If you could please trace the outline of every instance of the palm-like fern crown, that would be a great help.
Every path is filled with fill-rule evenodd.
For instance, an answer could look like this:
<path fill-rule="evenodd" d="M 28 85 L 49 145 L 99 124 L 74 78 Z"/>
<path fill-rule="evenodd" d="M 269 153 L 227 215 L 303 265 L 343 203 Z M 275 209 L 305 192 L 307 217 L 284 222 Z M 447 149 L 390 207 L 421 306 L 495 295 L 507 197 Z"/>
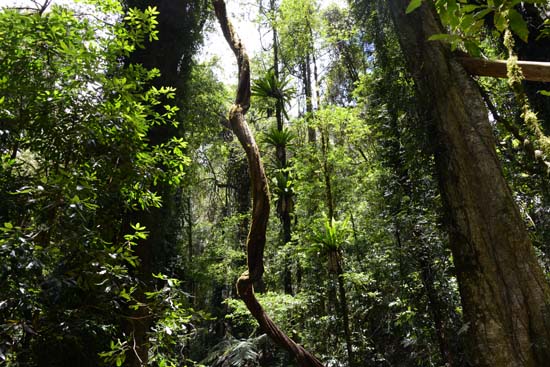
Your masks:
<path fill-rule="evenodd" d="M 272 99 L 281 101 L 284 115 L 288 120 L 288 116 L 285 107 L 292 99 L 295 93 L 295 88 L 290 85 L 291 80 L 287 77 L 277 78 L 273 70 L 268 70 L 265 75 L 253 81 L 251 88 L 252 96 L 268 100 Z"/>
<path fill-rule="evenodd" d="M 282 130 L 277 129 L 277 127 L 272 127 L 264 134 L 263 138 L 264 142 L 276 148 L 281 147 L 287 147 L 293 143 L 291 142 L 295 139 L 295 134 L 287 128 L 283 128 Z"/>
<path fill-rule="evenodd" d="M 315 244 L 322 249 L 329 251 L 336 251 L 346 242 L 348 235 L 348 225 L 347 220 L 339 221 L 333 219 L 335 218 L 329 218 L 325 216 L 322 230 L 318 230 L 314 231 L 313 240 Z"/>

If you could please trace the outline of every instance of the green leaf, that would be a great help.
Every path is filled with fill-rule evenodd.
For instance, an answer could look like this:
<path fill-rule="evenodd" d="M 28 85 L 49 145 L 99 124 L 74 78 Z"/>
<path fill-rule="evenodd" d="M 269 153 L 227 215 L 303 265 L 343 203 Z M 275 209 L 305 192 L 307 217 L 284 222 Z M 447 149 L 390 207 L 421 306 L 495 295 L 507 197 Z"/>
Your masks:
<path fill-rule="evenodd" d="M 481 50 L 478 44 L 475 42 L 467 40 L 467 41 L 464 42 L 464 46 L 469 54 L 474 57 L 480 57 L 481 55 Z"/>
<path fill-rule="evenodd" d="M 508 12 L 509 22 L 510 27 L 512 31 L 518 35 L 524 42 L 527 42 L 529 33 L 527 25 L 525 21 L 521 15 L 514 9 L 510 9 Z"/>
<path fill-rule="evenodd" d="M 461 8 L 461 9 L 463 13 L 468 13 L 478 9 L 482 7 L 479 5 L 475 5 L 469 4 L 467 5 L 463 5 Z"/>
<path fill-rule="evenodd" d="M 494 24 L 496 28 L 499 32 L 503 32 L 506 28 L 506 19 L 503 13 L 501 12 L 495 12 L 494 19 Z"/>
<path fill-rule="evenodd" d="M 479 20 L 484 18 L 487 15 L 493 11 L 493 9 L 487 8 L 485 9 L 480 11 L 475 14 L 475 18 Z"/>
<path fill-rule="evenodd" d="M 419 8 L 422 4 L 422 0 L 411 0 L 411 1 L 408 6 L 406 10 L 406 14 L 408 14 L 414 11 L 415 9 Z"/>
<path fill-rule="evenodd" d="M 65 52 L 69 51 L 69 49 L 67 45 L 63 40 L 59 40 L 59 44 L 63 52 Z"/>
<path fill-rule="evenodd" d="M 538 93 L 544 96 L 546 96 L 550 97 L 550 90 L 539 90 Z"/>
<path fill-rule="evenodd" d="M 428 40 L 431 41 L 441 41 L 451 43 L 458 41 L 460 38 L 459 36 L 450 34 L 446 34 L 442 33 L 443 34 L 435 34 L 429 37 Z"/>

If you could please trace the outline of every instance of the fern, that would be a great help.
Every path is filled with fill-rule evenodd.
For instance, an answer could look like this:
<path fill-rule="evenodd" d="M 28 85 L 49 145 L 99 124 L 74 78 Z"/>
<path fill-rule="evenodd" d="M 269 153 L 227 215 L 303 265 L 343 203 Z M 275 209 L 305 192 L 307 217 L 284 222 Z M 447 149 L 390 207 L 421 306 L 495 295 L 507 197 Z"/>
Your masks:
<path fill-rule="evenodd" d="M 292 144 L 292 142 L 295 138 L 295 134 L 286 128 L 279 130 L 275 127 L 266 132 L 263 138 L 264 142 L 275 147 L 286 147 Z"/>
<path fill-rule="evenodd" d="M 246 367 L 259 366 L 260 350 L 265 344 L 267 341 L 266 333 L 258 337 L 246 339 L 236 339 L 229 335 L 228 335 L 210 351 L 209 355 L 200 363 L 210 365 L 213 367 L 218 367 L 230 365 L 236 367 Z"/>
<path fill-rule="evenodd" d="M 285 106 L 289 104 L 295 93 L 295 88 L 289 86 L 291 82 L 289 78 L 285 77 L 277 79 L 273 70 L 269 70 L 264 76 L 254 80 L 251 87 L 251 91 L 253 96 L 268 100 L 271 99 L 280 100 L 282 103 L 283 112 L 286 118 L 289 119 L 286 111 Z"/>

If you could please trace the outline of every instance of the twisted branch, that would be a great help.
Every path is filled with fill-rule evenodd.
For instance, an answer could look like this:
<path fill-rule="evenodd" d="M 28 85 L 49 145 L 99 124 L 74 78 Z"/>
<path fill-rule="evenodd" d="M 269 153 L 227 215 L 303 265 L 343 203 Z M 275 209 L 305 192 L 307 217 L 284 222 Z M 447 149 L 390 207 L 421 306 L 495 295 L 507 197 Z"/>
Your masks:
<path fill-rule="evenodd" d="M 253 283 L 261 279 L 264 271 L 263 258 L 263 253 L 266 241 L 266 231 L 269 214 L 269 192 L 267 179 L 256 142 L 245 119 L 245 115 L 250 105 L 250 72 L 249 59 L 244 46 L 228 18 L 224 0 L 212 0 L 215 12 L 227 42 L 235 54 L 239 69 L 239 80 L 235 102 L 231 108 L 228 116 L 230 125 L 246 153 L 247 157 L 252 188 L 253 204 L 252 220 L 247 241 L 247 260 L 248 270 L 241 275 L 237 282 L 238 293 L 263 330 L 271 339 L 291 353 L 302 367 L 324 367 L 318 359 L 288 337 L 267 315 L 254 295 Z"/>

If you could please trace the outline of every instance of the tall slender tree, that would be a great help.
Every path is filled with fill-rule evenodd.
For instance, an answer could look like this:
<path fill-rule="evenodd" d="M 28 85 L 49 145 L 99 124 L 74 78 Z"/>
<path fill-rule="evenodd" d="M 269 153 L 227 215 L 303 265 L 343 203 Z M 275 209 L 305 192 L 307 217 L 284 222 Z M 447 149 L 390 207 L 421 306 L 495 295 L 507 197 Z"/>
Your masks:
<path fill-rule="evenodd" d="M 285 104 L 293 97 L 294 89 L 289 86 L 289 80 L 281 70 L 279 36 L 278 28 L 280 25 L 278 20 L 280 16 L 279 7 L 275 0 L 269 0 L 269 5 L 265 12 L 272 35 L 272 64 L 265 76 L 255 81 L 252 90 L 253 95 L 266 99 L 270 106 L 275 106 L 275 114 L 276 126 L 266 134 L 266 141 L 275 148 L 275 162 L 274 179 L 277 211 L 281 224 L 281 241 L 282 247 L 290 244 L 292 236 L 292 212 L 294 196 L 292 189 L 289 184 L 291 163 L 288 158 L 287 149 L 293 136 L 289 133 L 285 126 L 285 120 L 288 116 L 285 110 Z M 291 262 L 285 250 L 283 264 L 283 288 L 288 295 L 293 293 Z M 272 113 L 272 107 L 268 112 L 268 118 Z M 264 4 L 260 2 L 262 9 Z"/>

